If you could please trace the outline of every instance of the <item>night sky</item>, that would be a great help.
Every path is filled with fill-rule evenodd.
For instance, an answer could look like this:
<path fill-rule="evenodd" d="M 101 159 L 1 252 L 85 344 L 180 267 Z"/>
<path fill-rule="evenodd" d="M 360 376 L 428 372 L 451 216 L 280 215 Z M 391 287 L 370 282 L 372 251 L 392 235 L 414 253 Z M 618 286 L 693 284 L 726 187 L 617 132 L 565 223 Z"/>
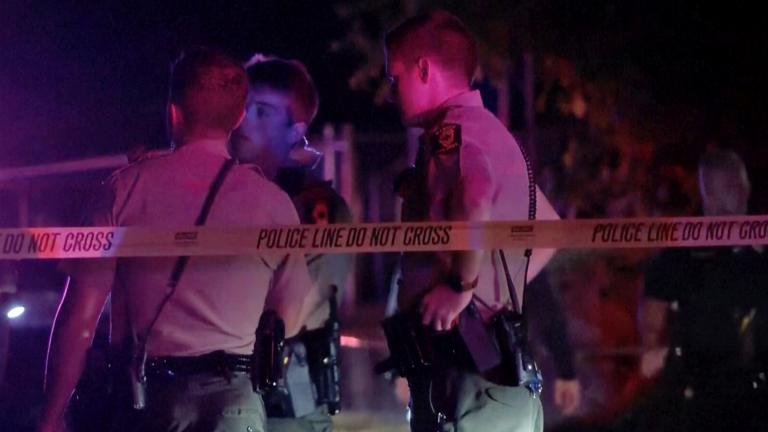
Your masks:
<path fill-rule="evenodd" d="M 319 121 L 352 121 L 359 129 L 383 129 L 397 127 L 390 112 L 370 106 L 368 97 L 348 90 L 347 79 L 364 58 L 352 53 L 331 53 L 329 47 L 347 33 L 348 23 L 338 17 L 332 1 L 213 2 L 201 8 L 197 2 L 107 2 L 111 5 L 87 6 L 79 2 L 5 0 L 0 10 L 0 167 L 120 152 L 140 143 L 154 148 L 165 144 L 163 114 L 169 64 L 183 47 L 196 44 L 220 46 L 243 58 L 255 50 L 304 60 L 319 85 L 322 103 Z M 759 147 L 768 128 L 768 114 L 763 102 L 766 88 L 762 59 L 766 58 L 768 37 L 755 12 L 735 5 L 692 6 L 669 2 L 545 1 L 508 2 L 510 15 L 525 7 L 530 10 L 526 31 L 536 52 L 555 52 L 573 61 L 585 76 L 615 75 L 627 79 L 626 86 L 639 86 L 653 107 L 685 106 L 700 112 L 705 124 L 700 135 L 711 135 L 716 139 L 737 141 L 742 150 Z M 472 2 L 451 1 L 434 2 L 463 13 L 462 3 L 473 3 L 465 11 L 469 21 L 483 19 L 483 13 L 498 14 L 498 2 L 483 0 Z"/>
<path fill-rule="evenodd" d="M 252 6 L 244 7 L 234 2 L 228 7 L 191 8 L 184 2 L 160 2 L 142 7 L 137 5 L 87 6 L 83 3 L 64 5 L 55 1 L 12 1 L 0 7 L 10 11 L 1 11 L 0 56 L 0 127 L 1 165 L 27 164 L 97 154 L 116 153 L 143 142 L 155 147 L 164 141 L 164 107 L 170 63 L 184 47 L 201 44 L 224 48 L 234 55 L 244 57 L 255 50 L 303 59 L 315 74 L 327 74 L 324 58 L 334 34 L 334 11 L 317 1 L 313 7 L 293 2 L 274 2 L 262 6 L 257 2 L 247 2 Z M 338 82 L 345 87 L 345 77 L 338 75 Z M 328 85 L 321 83 L 324 94 Z"/>

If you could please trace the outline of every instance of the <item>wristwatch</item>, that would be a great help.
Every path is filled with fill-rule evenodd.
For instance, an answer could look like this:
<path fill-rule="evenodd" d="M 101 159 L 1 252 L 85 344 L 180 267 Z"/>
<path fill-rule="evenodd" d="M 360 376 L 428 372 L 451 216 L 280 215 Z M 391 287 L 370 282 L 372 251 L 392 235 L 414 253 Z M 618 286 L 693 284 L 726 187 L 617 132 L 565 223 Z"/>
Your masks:
<path fill-rule="evenodd" d="M 475 289 L 478 286 L 479 276 L 471 281 L 464 281 L 458 276 L 454 275 L 447 278 L 446 283 L 452 290 L 458 293 L 461 293 Z"/>

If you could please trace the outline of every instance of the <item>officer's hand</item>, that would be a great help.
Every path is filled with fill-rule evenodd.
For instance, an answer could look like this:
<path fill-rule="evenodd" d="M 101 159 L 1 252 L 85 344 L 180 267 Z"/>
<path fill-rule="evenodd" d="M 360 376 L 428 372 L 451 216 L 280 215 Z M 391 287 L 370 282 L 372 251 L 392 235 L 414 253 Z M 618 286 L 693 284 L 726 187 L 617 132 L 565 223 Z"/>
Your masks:
<path fill-rule="evenodd" d="M 566 416 L 574 414 L 578 408 L 581 402 L 581 389 L 579 381 L 576 379 L 569 380 L 561 379 L 556 379 L 554 387 L 554 403 L 561 411 Z"/>
<path fill-rule="evenodd" d="M 406 379 L 401 377 L 396 377 L 394 383 L 394 389 L 398 402 L 403 404 L 403 406 L 407 406 L 410 401 L 410 392 L 408 384 Z"/>
<path fill-rule="evenodd" d="M 473 291 L 466 291 L 461 293 L 457 293 L 448 286 L 444 284 L 438 284 L 429 291 L 424 297 L 422 301 L 420 310 L 422 318 L 422 323 L 427 326 L 431 326 L 438 331 L 443 331 L 451 329 L 455 323 L 457 318 L 461 312 L 469 303 L 472 298 Z"/>
<path fill-rule="evenodd" d="M 660 348 L 654 348 L 644 351 L 641 357 L 640 366 L 642 376 L 646 378 L 651 378 L 659 372 L 664 365 L 668 352 L 668 348 L 664 347 Z"/>

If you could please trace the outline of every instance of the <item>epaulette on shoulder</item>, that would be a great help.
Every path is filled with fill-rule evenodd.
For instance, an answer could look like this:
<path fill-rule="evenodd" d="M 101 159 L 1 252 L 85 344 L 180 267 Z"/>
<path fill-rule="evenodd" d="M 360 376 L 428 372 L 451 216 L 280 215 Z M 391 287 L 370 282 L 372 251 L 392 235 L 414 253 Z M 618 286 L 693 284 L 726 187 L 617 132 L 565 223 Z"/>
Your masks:
<path fill-rule="evenodd" d="M 128 161 L 127 165 L 121 167 L 112 172 L 110 178 L 118 176 L 126 171 L 150 160 L 155 160 L 173 153 L 171 149 L 162 149 L 158 150 L 146 151 L 139 154 L 127 154 L 126 157 Z"/>

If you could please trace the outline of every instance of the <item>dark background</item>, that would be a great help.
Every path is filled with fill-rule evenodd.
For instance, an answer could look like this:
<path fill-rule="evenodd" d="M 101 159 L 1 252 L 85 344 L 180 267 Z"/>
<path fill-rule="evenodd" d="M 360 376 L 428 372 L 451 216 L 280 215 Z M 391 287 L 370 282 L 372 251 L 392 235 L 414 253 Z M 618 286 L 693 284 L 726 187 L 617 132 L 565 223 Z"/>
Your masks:
<path fill-rule="evenodd" d="M 345 39 L 354 21 L 363 27 L 363 32 L 375 39 L 382 29 L 402 13 L 407 2 L 276 1 L 186 2 L 105 2 L 99 5 L 82 2 L 38 0 L 6 0 L 0 8 L 0 167 L 122 151 L 144 141 L 158 147 L 164 142 L 163 113 L 169 64 L 184 47 L 196 44 L 218 45 L 243 58 L 256 51 L 304 60 L 319 85 L 322 101 L 319 123 L 350 121 L 365 129 L 396 129 L 396 117 L 388 114 L 385 121 L 365 93 L 349 90 L 348 80 L 353 71 L 366 62 L 366 55 L 351 49 L 331 49 L 335 42 Z M 458 12 L 471 24 L 506 18 L 513 40 L 494 40 L 493 31 L 482 32 L 488 46 L 509 46 L 511 54 L 524 48 L 538 54 L 554 53 L 572 61 L 584 77 L 617 81 L 625 92 L 630 92 L 649 122 L 656 122 L 663 108 L 676 107 L 690 113 L 689 140 L 723 139 L 747 151 L 760 147 L 768 125 L 764 101 L 766 86 L 764 59 L 768 53 L 766 29 L 751 6 L 660 1 L 626 2 L 548 0 L 513 2 L 475 1 L 420 2 L 426 6 L 441 5 Z M 358 13 L 338 13 L 343 5 Z"/>
<path fill-rule="evenodd" d="M 768 133 L 767 84 L 768 30 L 755 6 L 667 1 L 528 0 L 400 1 L 302 1 L 294 0 L 209 2 L 179 1 L 111 1 L 96 3 L 44 0 L 0 0 L 0 169 L 124 152 L 136 147 L 167 148 L 164 115 L 169 65 L 185 47 L 201 44 L 219 47 L 244 60 L 255 52 L 300 59 L 306 64 L 320 91 L 321 105 L 314 133 L 325 124 L 352 124 L 357 134 L 357 171 L 377 174 L 382 190 L 389 189 L 389 171 L 382 170 L 405 149 L 397 113 L 391 105 L 376 103 L 382 76 L 379 39 L 383 30 L 411 12 L 437 6 L 454 11 L 466 21 L 480 41 L 486 70 L 492 58 L 510 61 L 517 72 L 521 52 L 534 54 L 536 97 L 569 93 L 574 88 L 603 88 L 587 97 L 591 109 L 587 119 L 576 120 L 554 108 L 537 109 L 539 172 L 549 162 L 553 171 L 564 172 L 561 186 L 549 199 L 581 217 L 612 216 L 608 202 L 639 194 L 654 202 L 666 187 L 660 213 L 675 215 L 674 209 L 695 213 L 695 191 L 657 181 L 669 170 L 691 181 L 699 155 L 710 146 L 734 148 L 745 158 L 753 184 L 752 212 L 768 213 L 765 137 Z M 48 329 L 46 325 L 12 329 L 9 373 L 0 398 L 0 417 L 11 430 L 28 430 L 39 410 L 42 366 Z M 611 271 L 610 289 L 601 290 L 601 301 L 615 297 L 626 320 L 609 320 L 609 327 L 633 329 L 636 294 L 645 257 L 609 257 Z M 601 163 L 616 169 L 632 150 L 616 144 L 621 127 L 653 149 L 652 160 L 636 168 L 651 174 L 642 180 L 626 179 L 616 188 L 614 176 L 597 181 Z M 21 262 L 17 285 L 20 293 L 45 291 L 57 298 L 62 287 L 53 262 Z M 75 215 L 87 199 L 88 187 L 68 196 L 31 191 L 30 206 L 50 215 Z M 15 185 L 0 185 L 0 226 L 16 225 Z M 377 279 L 378 289 L 361 288 L 360 302 L 381 305 L 388 275 L 361 273 L 361 280 Z M 588 155 L 566 170 L 560 163 L 565 142 L 576 136 Z M 568 255 L 552 272 L 589 274 L 593 257 L 584 253 L 580 261 Z M 578 86 L 551 80 L 545 64 L 558 58 L 563 69 L 572 69 Z M 598 92 L 607 100 L 607 117 L 601 122 L 595 121 Z M 513 98 L 512 128 L 519 128 L 523 102 Z M 72 180 L 73 187 L 96 183 L 106 172 Z M 491 106 L 495 99 L 493 86 L 483 82 L 483 94 Z M 574 304 L 584 303 L 582 292 L 574 289 Z M 360 218 L 367 221 L 384 217 L 365 213 Z M 64 223 L 55 219 L 37 221 L 40 225 Z M 363 267 L 377 269 L 366 255 Z M 590 279 L 579 290 L 599 285 Z M 626 211 L 619 216 L 636 217 L 638 212 Z M 564 283 L 557 288 L 568 298 Z M 569 309 L 569 319 L 580 315 Z"/>

